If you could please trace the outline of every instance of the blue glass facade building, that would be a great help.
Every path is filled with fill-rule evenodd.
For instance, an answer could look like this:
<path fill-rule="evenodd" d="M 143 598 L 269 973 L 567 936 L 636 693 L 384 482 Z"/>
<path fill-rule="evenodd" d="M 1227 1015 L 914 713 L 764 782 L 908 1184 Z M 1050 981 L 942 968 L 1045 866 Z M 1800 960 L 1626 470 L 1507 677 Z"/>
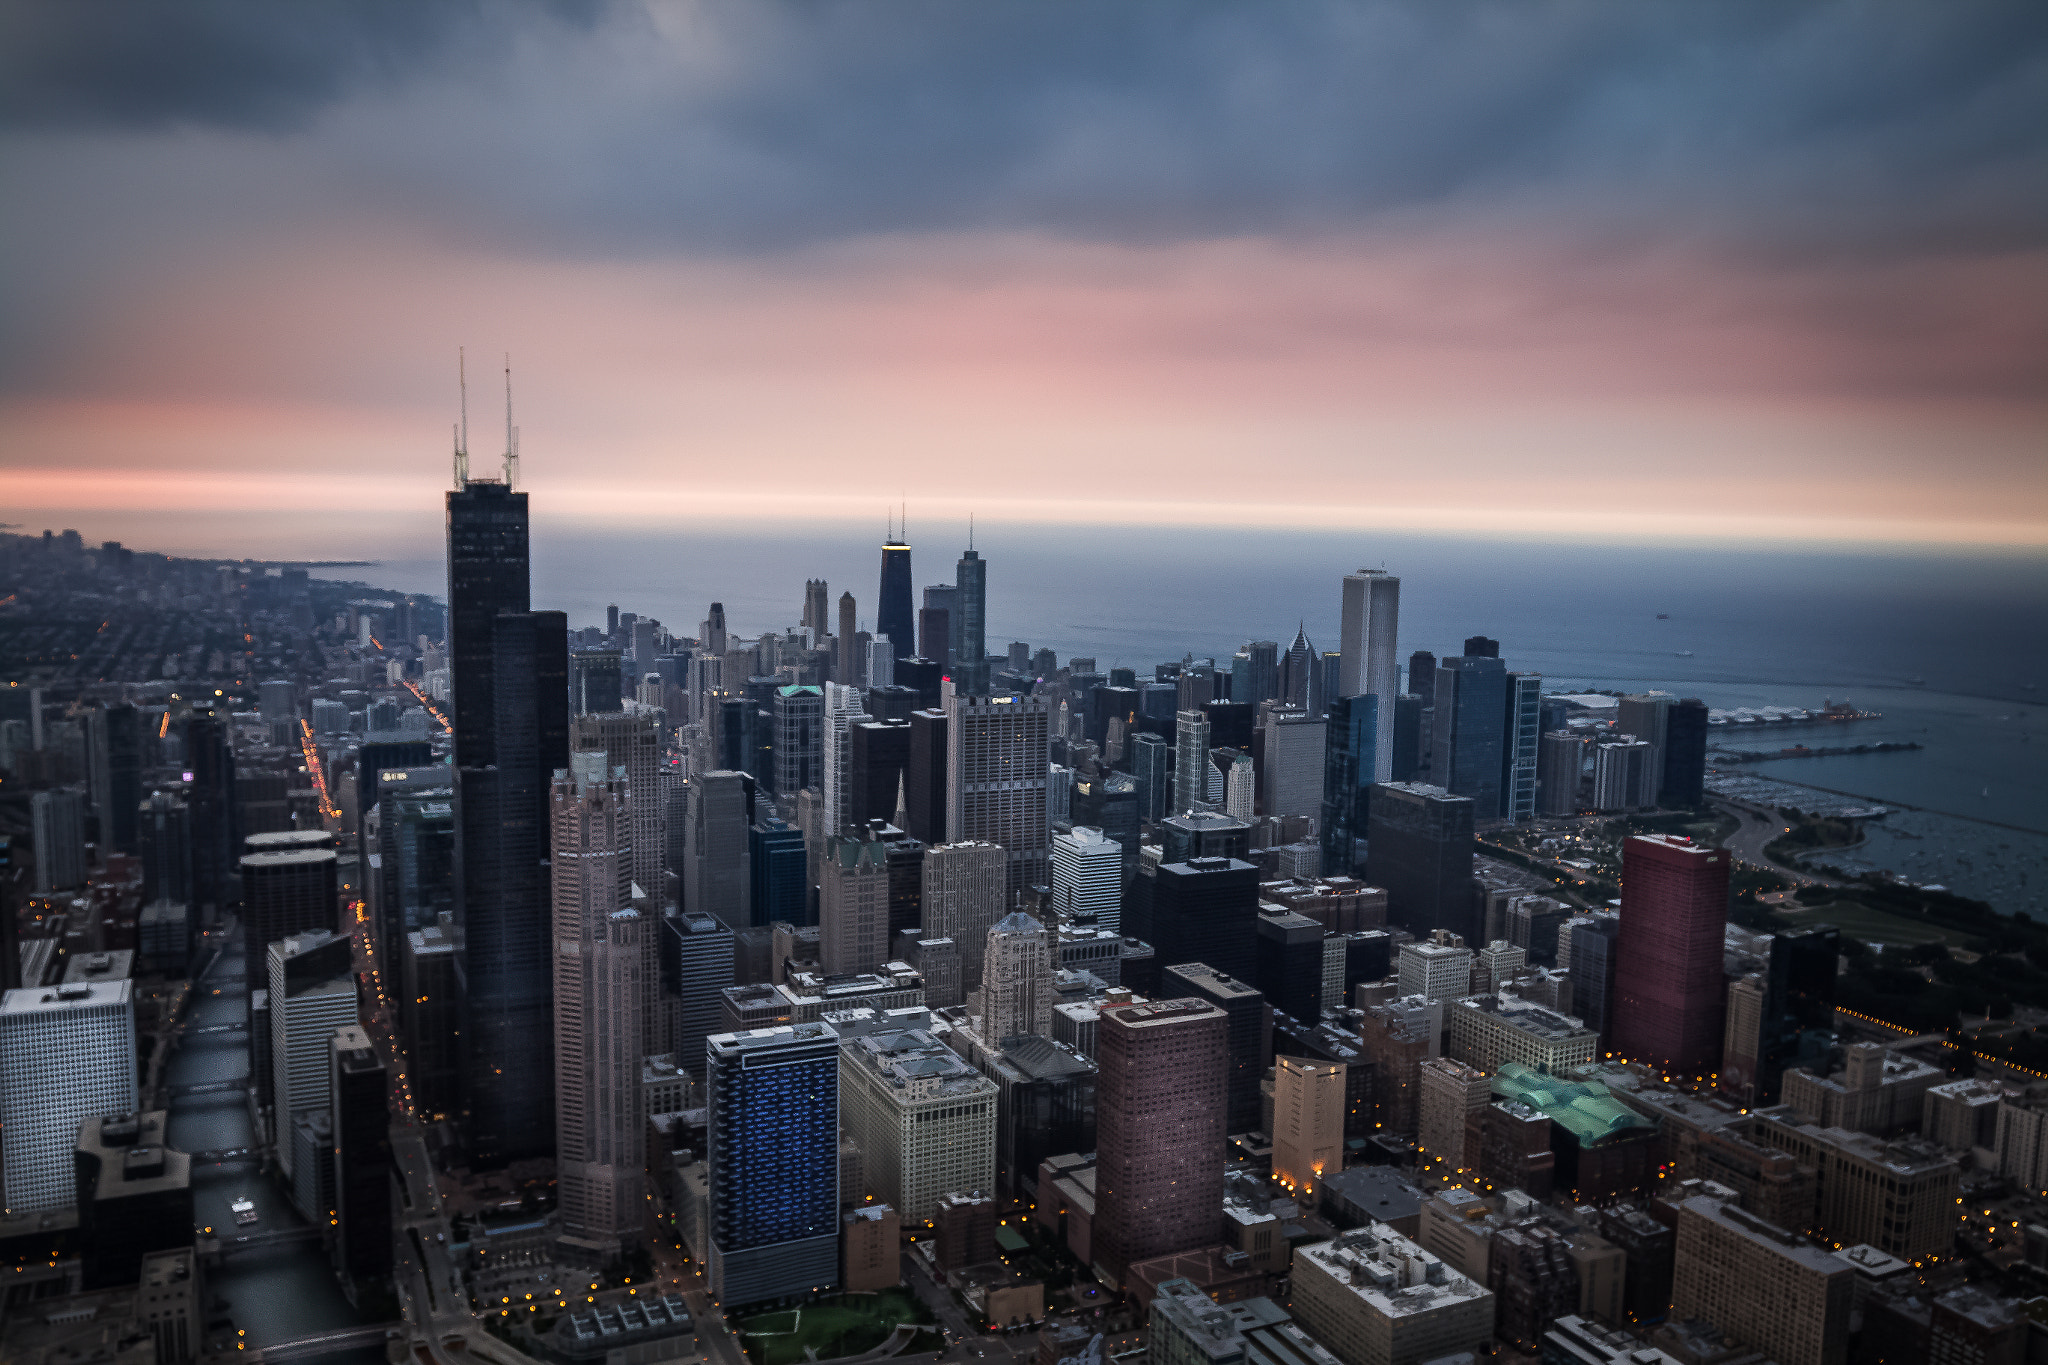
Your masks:
<path fill-rule="evenodd" d="M 1438 666 L 1435 680 L 1431 776 L 1434 784 L 1473 801 L 1477 821 L 1497 819 L 1502 807 L 1503 721 L 1506 709 L 1507 677 L 1503 663 L 1494 657 L 1468 655 L 1445 658 Z"/>
<path fill-rule="evenodd" d="M 839 1035 L 826 1023 L 805 1024 L 716 1035 L 706 1038 L 711 1290 L 724 1308 L 785 1299 L 836 1287 L 838 1276 Z"/>
<path fill-rule="evenodd" d="M 1324 786 L 1321 810 L 1322 863 L 1325 875 L 1349 875 L 1354 865 L 1355 841 L 1366 836 L 1368 792 L 1373 780 L 1377 751 L 1378 698 L 1371 694 L 1336 698 L 1329 706 L 1326 736 Z"/>
<path fill-rule="evenodd" d="M 1541 730 L 1541 674 L 1527 672 L 1507 673 L 1502 733 L 1502 786 L 1500 815 L 1505 821 L 1518 822 L 1532 819 L 1536 811 L 1538 746 Z"/>
<path fill-rule="evenodd" d="M 750 874 L 749 923 L 762 927 L 781 920 L 799 926 L 807 923 L 807 874 L 805 844 L 802 830 L 778 818 L 768 817 L 754 824 L 749 831 Z"/>
<path fill-rule="evenodd" d="M 913 599 L 911 548 L 906 542 L 890 541 L 883 544 L 875 634 L 889 637 L 893 656 L 897 659 L 916 656 L 916 617 Z"/>

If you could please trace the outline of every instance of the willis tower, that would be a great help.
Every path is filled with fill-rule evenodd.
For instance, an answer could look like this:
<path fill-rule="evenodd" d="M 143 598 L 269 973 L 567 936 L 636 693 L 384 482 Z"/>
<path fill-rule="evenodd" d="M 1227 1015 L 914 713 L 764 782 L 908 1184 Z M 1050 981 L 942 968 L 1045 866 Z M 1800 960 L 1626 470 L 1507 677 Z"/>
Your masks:
<path fill-rule="evenodd" d="M 448 609 L 458 824 L 455 888 L 464 981 L 464 1143 L 473 1167 L 487 1169 L 553 1152 L 552 966 L 549 945 L 547 802 L 551 772 L 568 764 L 566 615 L 530 611 L 527 494 L 514 491 L 518 461 L 507 368 L 507 445 L 501 479 L 469 477 L 465 419 L 457 434 L 454 490 L 447 495 Z"/>

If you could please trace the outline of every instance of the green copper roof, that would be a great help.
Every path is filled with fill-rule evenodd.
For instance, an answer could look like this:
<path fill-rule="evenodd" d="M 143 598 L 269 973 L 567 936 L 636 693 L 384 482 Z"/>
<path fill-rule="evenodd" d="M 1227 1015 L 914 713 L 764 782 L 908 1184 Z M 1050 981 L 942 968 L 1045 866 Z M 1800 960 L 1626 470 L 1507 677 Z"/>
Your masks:
<path fill-rule="evenodd" d="M 1503 1065 L 1492 1079 L 1492 1093 L 1523 1102 L 1569 1129 L 1583 1145 L 1636 1128 L 1651 1128 L 1656 1125 L 1616 1101 L 1604 1085 L 1571 1081 L 1537 1072 L 1520 1063 L 1510 1062 Z"/>

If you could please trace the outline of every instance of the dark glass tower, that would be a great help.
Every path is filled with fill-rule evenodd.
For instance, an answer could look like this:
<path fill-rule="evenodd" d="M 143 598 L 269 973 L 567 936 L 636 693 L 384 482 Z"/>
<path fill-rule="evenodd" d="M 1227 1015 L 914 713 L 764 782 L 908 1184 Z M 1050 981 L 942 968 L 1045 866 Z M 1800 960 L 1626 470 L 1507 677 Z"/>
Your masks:
<path fill-rule="evenodd" d="M 987 690 L 986 635 L 986 564 L 971 547 L 963 553 L 956 566 L 957 599 L 950 623 L 951 642 L 955 668 L 968 670 L 971 683 L 969 690 L 979 695 Z"/>
<path fill-rule="evenodd" d="M 1432 781 L 1455 795 L 1472 797 L 1478 821 L 1498 819 L 1501 809 L 1508 683 L 1503 663 L 1489 656 L 1459 656 L 1444 659 L 1437 668 L 1431 765 Z"/>
<path fill-rule="evenodd" d="M 1350 875 L 1354 862 L 1355 841 L 1366 836 L 1368 792 L 1373 780 L 1377 750 L 1378 698 L 1368 695 L 1336 698 L 1329 707 L 1326 738 L 1324 785 L 1321 813 L 1322 862 L 1325 875 Z"/>
<path fill-rule="evenodd" d="M 1667 712 L 1663 761 L 1663 780 L 1658 803 L 1668 808 L 1686 808 L 1698 805 L 1704 798 L 1704 779 L 1708 733 L 1708 706 L 1697 698 L 1687 698 L 1672 704 Z"/>
<path fill-rule="evenodd" d="M 1232 858 L 1197 857 L 1181 863 L 1162 863 L 1152 877 L 1143 876 L 1126 914 L 1132 935 L 1153 945 L 1162 965 L 1201 961 L 1246 983 L 1255 979 L 1259 872 L 1255 866 Z"/>
<path fill-rule="evenodd" d="M 893 657 L 899 659 L 916 655 L 915 616 L 910 545 L 899 540 L 889 540 L 882 546 L 876 632 L 889 638 Z"/>
<path fill-rule="evenodd" d="M 719 1302 L 728 1307 L 800 1295 L 837 1286 L 839 1213 L 839 1039 L 829 1024 L 810 1023 L 707 1038 L 707 1117 L 711 1287 Z"/>
<path fill-rule="evenodd" d="M 92 799 L 99 821 L 99 843 L 102 851 L 138 852 L 137 810 L 141 799 L 141 740 L 137 709 L 129 703 L 99 707 L 88 714 Z"/>
<path fill-rule="evenodd" d="M 551 1153 L 554 1142 L 551 973 L 542 864 L 547 855 L 546 781 L 553 768 L 567 765 L 567 630 L 561 613 L 530 613 L 527 496 L 500 482 L 468 481 L 447 496 L 449 652 L 451 661 L 458 831 L 454 881 L 463 942 L 466 1140 L 472 1165 L 485 1169 Z"/>
<path fill-rule="evenodd" d="M 1388 891 L 1389 922 L 1421 938 L 1440 927 L 1463 936 L 1468 943 L 1480 941 L 1481 917 L 1475 908 L 1472 877 L 1474 806 L 1472 799 L 1452 795 L 1431 784 L 1376 784 L 1370 795 L 1366 880 Z"/>

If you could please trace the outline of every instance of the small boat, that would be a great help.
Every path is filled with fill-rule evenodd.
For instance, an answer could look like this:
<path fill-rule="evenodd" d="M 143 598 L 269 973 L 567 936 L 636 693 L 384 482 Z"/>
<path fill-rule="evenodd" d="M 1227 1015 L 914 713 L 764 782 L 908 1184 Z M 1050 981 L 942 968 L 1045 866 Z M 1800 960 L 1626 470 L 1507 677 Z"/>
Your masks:
<path fill-rule="evenodd" d="M 246 1226 L 256 1224 L 259 1220 L 253 1201 L 246 1196 L 236 1198 L 231 1202 L 230 1209 L 238 1226 Z"/>
<path fill-rule="evenodd" d="M 1675 651 L 1675 657 L 1686 658 L 1694 657 L 1694 652 L 1689 650 Z"/>
<path fill-rule="evenodd" d="M 1668 613 L 1658 613 L 1655 619 L 1662 620 L 1668 620 L 1670 618 Z"/>

